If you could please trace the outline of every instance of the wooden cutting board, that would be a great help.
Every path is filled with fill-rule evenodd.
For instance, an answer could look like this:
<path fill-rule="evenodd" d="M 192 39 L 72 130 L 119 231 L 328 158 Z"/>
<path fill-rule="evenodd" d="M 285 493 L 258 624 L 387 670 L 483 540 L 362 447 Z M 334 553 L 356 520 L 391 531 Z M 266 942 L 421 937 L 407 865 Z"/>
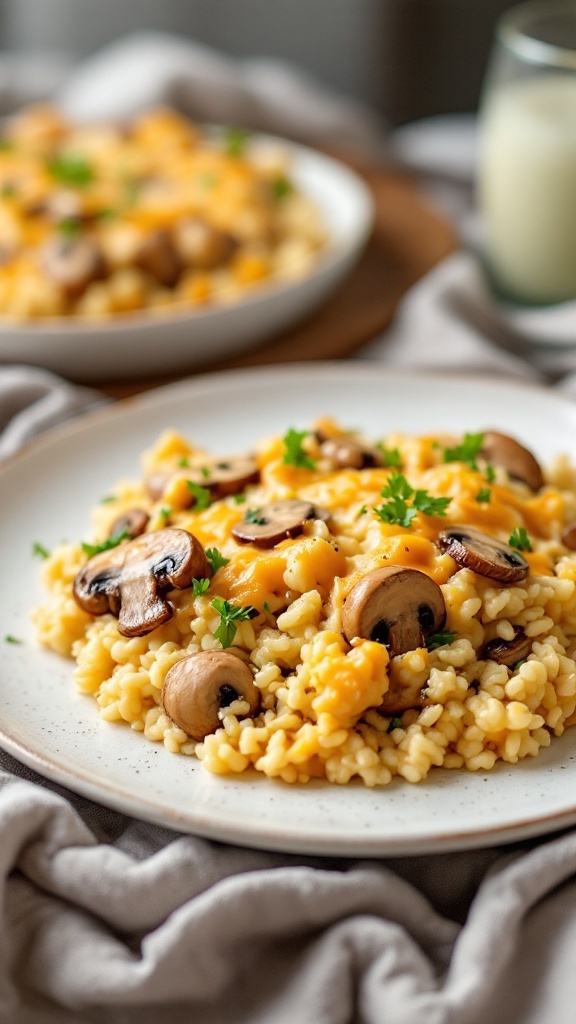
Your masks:
<path fill-rule="evenodd" d="M 390 324 L 399 301 L 410 286 L 455 248 L 456 240 L 452 228 L 421 199 L 414 181 L 404 174 L 380 166 L 362 165 L 346 160 L 365 179 L 373 194 L 376 214 L 373 234 L 361 259 L 345 281 L 323 307 L 283 335 L 217 364 L 206 364 L 198 372 L 299 361 L 343 358 L 380 333 Z M 119 383 L 101 382 L 95 385 L 113 398 L 126 397 L 173 380 L 173 376 L 169 378 Z"/>

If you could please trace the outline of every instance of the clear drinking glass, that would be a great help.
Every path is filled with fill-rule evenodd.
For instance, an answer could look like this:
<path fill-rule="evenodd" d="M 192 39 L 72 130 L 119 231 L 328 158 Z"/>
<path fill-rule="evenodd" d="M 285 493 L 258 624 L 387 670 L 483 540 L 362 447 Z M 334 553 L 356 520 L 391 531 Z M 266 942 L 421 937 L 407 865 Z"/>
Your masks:
<path fill-rule="evenodd" d="M 498 292 L 507 298 L 524 304 L 550 304 L 576 298 L 576 0 L 538 0 L 512 8 L 498 21 L 492 53 L 488 66 L 480 112 L 480 160 L 478 176 L 478 201 L 483 221 L 485 254 L 488 271 Z"/>

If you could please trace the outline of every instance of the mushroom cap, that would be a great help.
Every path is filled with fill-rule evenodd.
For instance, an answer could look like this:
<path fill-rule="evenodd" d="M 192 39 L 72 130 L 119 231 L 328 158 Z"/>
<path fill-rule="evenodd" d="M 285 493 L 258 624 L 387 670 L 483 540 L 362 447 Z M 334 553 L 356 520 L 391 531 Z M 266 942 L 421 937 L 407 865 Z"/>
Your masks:
<path fill-rule="evenodd" d="M 545 484 L 541 468 L 534 456 L 530 451 L 513 438 L 496 431 L 488 431 L 484 433 L 481 454 L 487 461 L 503 467 L 508 473 L 511 478 L 523 481 L 533 492 L 538 490 Z"/>
<path fill-rule="evenodd" d="M 205 651 L 185 657 L 174 664 L 167 673 L 163 684 L 162 697 L 165 710 L 175 724 L 194 739 L 200 742 L 207 735 L 214 732 L 222 723 L 217 712 L 238 698 L 247 701 L 250 709 L 248 713 L 252 718 L 260 708 L 260 692 L 254 683 L 251 670 L 240 658 L 227 651 Z"/>
<path fill-rule="evenodd" d="M 367 465 L 366 458 L 366 453 L 362 446 L 357 442 L 347 437 L 339 437 L 335 438 L 330 438 L 322 442 L 320 446 L 320 452 L 322 456 L 330 460 L 333 469 L 353 468 L 360 469 Z"/>
<path fill-rule="evenodd" d="M 482 659 L 495 661 L 499 664 L 503 664 L 509 667 L 526 658 L 532 649 L 533 639 L 526 636 L 526 635 L 520 627 L 515 627 L 515 636 L 513 640 L 507 641 L 499 637 L 497 637 L 485 644 L 481 652 Z"/>
<path fill-rule="evenodd" d="M 45 271 L 62 289 L 72 296 L 79 296 L 91 282 L 103 276 L 104 266 L 101 252 L 95 240 L 85 235 L 70 238 L 59 236 L 50 239 L 44 247 L 42 255 L 42 264 Z"/>
<path fill-rule="evenodd" d="M 159 470 L 150 474 L 145 481 L 146 490 L 153 500 L 161 499 L 168 485 L 176 479 L 187 480 L 209 490 L 212 498 L 219 498 L 242 491 L 249 484 L 258 482 L 260 478 L 260 471 L 255 459 L 247 454 L 242 456 L 222 457 L 217 460 L 208 460 L 200 466 L 171 471 Z M 195 503 L 195 496 L 190 491 L 188 508 Z"/>
<path fill-rule="evenodd" d="M 140 268 L 148 273 L 163 285 L 170 288 L 175 286 L 181 274 L 183 268 L 181 259 L 170 234 L 167 230 L 163 229 L 154 232 L 145 239 L 137 252 L 135 261 Z"/>
<path fill-rule="evenodd" d="M 144 510 L 137 508 L 133 508 L 128 510 L 116 518 L 110 527 L 109 534 L 110 538 L 126 531 L 127 536 L 132 539 L 144 533 L 148 524 L 150 517 Z"/>
<path fill-rule="evenodd" d="M 206 270 L 212 269 L 227 262 L 237 247 L 237 241 L 232 235 L 211 224 L 203 218 L 190 216 L 180 221 L 175 228 L 175 242 L 178 252 L 185 263 L 196 268 Z"/>
<path fill-rule="evenodd" d="M 426 636 L 438 631 L 445 622 L 446 610 L 443 596 L 439 586 L 423 572 L 403 566 L 391 565 L 373 571 L 364 576 L 352 589 L 345 600 L 342 612 L 342 625 L 344 634 L 350 643 L 356 636 L 385 643 L 393 656 L 424 646 Z"/>
<path fill-rule="evenodd" d="M 186 478 L 208 489 L 214 497 L 222 497 L 240 492 L 249 484 L 258 482 L 260 477 L 259 467 L 252 456 L 244 455 L 225 458 L 220 458 L 216 461 L 208 461 L 199 469 L 194 468 L 186 472 Z"/>
<path fill-rule="evenodd" d="M 118 630 L 124 636 L 140 636 L 148 633 L 171 618 L 174 610 L 164 595 L 171 589 L 184 589 L 191 585 L 192 579 L 210 577 L 211 571 L 203 547 L 197 539 L 186 531 L 174 527 L 143 534 L 112 549 L 92 556 L 76 577 L 73 588 L 74 598 L 83 609 L 96 616 L 110 612 L 118 617 Z"/>
<path fill-rule="evenodd" d="M 518 582 L 526 577 L 529 571 L 528 564 L 520 552 L 509 545 L 477 529 L 464 525 L 454 525 L 442 531 L 438 536 L 438 545 L 455 560 L 460 567 L 470 569 L 482 576 L 502 582 L 511 583 Z"/>
<path fill-rule="evenodd" d="M 561 536 L 561 540 L 565 547 L 572 551 L 576 550 L 576 522 L 571 522 L 564 527 Z"/>
<path fill-rule="evenodd" d="M 303 531 L 304 524 L 309 520 L 318 519 L 328 521 L 330 513 L 310 502 L 298 499 L 286 499 L 276 501 L 254 510 L 248 510 L 243 519 L 232 528 L 231 532 L 235 539 L 241 543 L 250 543 L 263 548 L 272 547 L 286 539 L 295 537 Z"/>

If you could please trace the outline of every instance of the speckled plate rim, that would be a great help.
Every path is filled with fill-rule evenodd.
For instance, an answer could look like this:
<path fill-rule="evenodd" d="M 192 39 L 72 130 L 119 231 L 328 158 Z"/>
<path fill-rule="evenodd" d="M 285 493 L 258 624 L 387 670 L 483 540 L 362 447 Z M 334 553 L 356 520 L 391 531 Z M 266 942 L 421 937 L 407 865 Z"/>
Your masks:
<path fill-rule="evenodd" d="M 376 364 L 357 362 L 295 365 L 204 375 L 98 410 L 41 438 L 0 467 L 0 555 L 24 567 L 17 595 L 0 579 L 0 617 L 4 633 L 23 638 L 22 645 L 3 644 L 0 672 L 0 746 L 42 776 L 123 813 L 181 831 L 242 845 L 313 855 L 366 856 L 416 855 L 512 842 L 569 827 L 576 822 L 576 741 L 569 730 L 538 757 L 482 775 L 433 769 L 429 781 L 418 787 L 399 781 L 377 791 L 357 785 L 339 787 L 320 782 L 297 788 L 251 774 L 246 778 L 213 778 L 197 762 L 174 756 L 125 727 L 100 722 L 93 701 L 74 693 L 69 662 L 36 648 L 27 620 L 29 604 L 39 600 L 38 566 L 29 555 L 34 539 L 51 545 L 62 539 L 61 516 L 74 537 L 87 526 L 90 507 L 119 477 L 137 474 L 134 456 L 155 439 L 159 425 L 185 429 L 195 439 L 223 452 L 232 431 L 235 451 L 262 434 L 293 425 L 306 427 L 317 414 L 334 413 L 347 425 L 372 430 L 476 430 L 495 425 L 524 439 L 543 460 L 564 449 L 576 425 L 576 404 L 543 388 L 479 378 L 393 372 Z M 73 480 L 79 492 L 65 490 Z"/>

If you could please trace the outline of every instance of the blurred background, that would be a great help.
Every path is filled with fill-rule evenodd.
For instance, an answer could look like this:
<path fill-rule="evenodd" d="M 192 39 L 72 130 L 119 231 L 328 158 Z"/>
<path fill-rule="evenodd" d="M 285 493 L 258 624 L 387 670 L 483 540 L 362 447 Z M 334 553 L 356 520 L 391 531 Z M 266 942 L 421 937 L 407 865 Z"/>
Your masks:
<path fill-rule="evenodd" d="M 34 69 L 40 68 L 39 57 L 76 61 L 124 35 L 144 29 L 178 33 L 221 50 L 232 56 L 264 56 L 286 60 L 320 79 L 326 86 L 348 93 L 377 109 L 391 127 L 434 114 L 475 111 L 495 20 L 506 9 L 514 5 L 508 0 L 96 0 L 0 0 L 0 49 L 9 54 L 35 53 Z"/>

